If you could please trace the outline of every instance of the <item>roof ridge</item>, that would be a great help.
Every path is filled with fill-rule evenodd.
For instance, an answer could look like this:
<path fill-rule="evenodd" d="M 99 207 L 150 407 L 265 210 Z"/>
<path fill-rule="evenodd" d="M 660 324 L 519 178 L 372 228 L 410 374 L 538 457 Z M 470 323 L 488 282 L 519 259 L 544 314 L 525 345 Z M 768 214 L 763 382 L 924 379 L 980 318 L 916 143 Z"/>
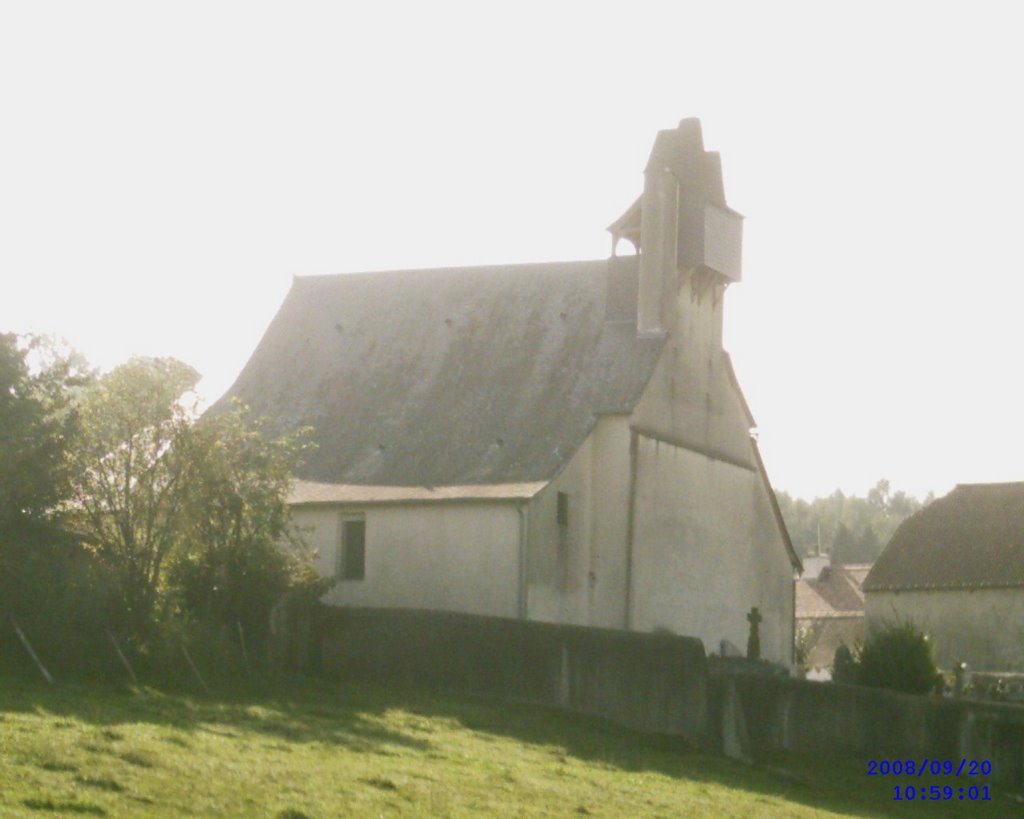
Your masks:
<path fill-rule="evenodd" d="M 1024 490 L 1024 481 L 1004 481 L 1001 482 L 956 483 L 953 491 L 962 490 L 979 490 L 1008 488 L 1019 488 Z"/>
<path fill-rule="evenodd" d="M 490 270 L 509 272 L 507 271 L 533 269 L 541 271 L 556 269 L 584 268 L 588 266 L 608 265 L 610 257 L 596 259 L 498 263 L 458 266 L 442 266 L 419 268 L 397 268 L 326 273 L 293 275 L 293 283 L 327 279 L 369 276 L 394 275 L 400 274 L 453 272 L 478 273 Z"/>

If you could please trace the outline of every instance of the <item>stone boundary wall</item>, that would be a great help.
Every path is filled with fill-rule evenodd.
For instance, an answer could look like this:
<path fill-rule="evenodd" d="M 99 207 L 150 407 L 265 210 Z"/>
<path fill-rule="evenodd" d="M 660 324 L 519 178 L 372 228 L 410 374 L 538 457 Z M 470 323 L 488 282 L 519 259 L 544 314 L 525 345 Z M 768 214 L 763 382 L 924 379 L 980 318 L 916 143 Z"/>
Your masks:
<path fill-rule="evenodd" d="M 322 671 L 352 678 L 416 684 L 558 707 L 602 717 L 637 730 L 683 736 L 696 744 L 706 737 L 707 665 L 701 641 L 667 634 L 646 634 L 433 611 L 348 608 L 330 608 L 321 613 L 316 624 L 316 658 Z"/>
<path fill-rule="evenodd" d="M 691 743 L 722 750 L 733 757 L 750 758 L 767 751 L 784 750 L 863 761 L 866 773 L 868 760 L 989 760 L 994 770 L 984 781 L 1019 787 L 1024 785 L 1024 706 L 901 694 L 880 689 L 798 680 L 772 674 L 766 665 L 722 661 L 708 662 L 699 639 L 656 633 L 648 634 L 431 611 L 325 607 L 313 623 L 312 659 L 320 670 L 349 678 L 419 685 L 557 707 L 598 716 L 638 730 L 683 736 Z"/>
<path fill-rule="evenodd" d="M 984 779 L 1015 786 L 1024 785 L 1024 709 L 1020 706 L 905 694 L 879 689 L 741 673 L 716 673 L 709 676 L 708 726 L 713 732 L 710 741 L 721 749 L 736 747 L 754 753 L 778 749 L 863 760 L 866 772 L 868 760 L 916 760 L 989 760 L 994 772 Z"/>

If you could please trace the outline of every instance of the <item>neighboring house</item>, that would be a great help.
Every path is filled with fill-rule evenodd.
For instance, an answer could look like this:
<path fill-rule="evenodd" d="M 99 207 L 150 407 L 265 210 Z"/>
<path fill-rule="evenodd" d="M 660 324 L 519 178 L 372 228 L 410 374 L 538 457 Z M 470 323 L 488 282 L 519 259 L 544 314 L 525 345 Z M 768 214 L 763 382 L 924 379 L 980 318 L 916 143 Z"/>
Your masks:
<path fill-rule="evenodd" d="M 281 431 L 309 424 L 316 444 L 291 497 L 295 518 L 319 552 L 320 568 L 340 581 L 325 599 L 335 605 L 425 608 L 644 631 L 659 629 L 699 637 L 713 650 L 722 638 L 746 646 L 749 609 L 760 608 L 762 656 L 785 663 L 791 661 L 794 571 L 800 569 L 750 431 L 754 425 L 721 342 L 724 289 L 740 277 L 741 217 L 725 205 L 718 155 L 704 151 L 699 121 L 684 120 L 678 129 L 659 133 L 646 172 L 643 196 L 608 230 L 638 247 L 639 255 L 594 261 L 299 277 L 231 391 Z"/>
<path fill-rule="evenodd" d="M 901 523 L 864 583 L 868 629 L 888 621 L 909 619 L 931 637 L 940 666 L 947 669 L 964 660 L 974 670 L 1024 671 L 1024 483 L 996 483 L 992 484 L 962 484 Z"/>
<path fill-rule="evenodd" d="M 852 650 L 864 637 L 865 613 L 862 585 L 871 567 L 870 564 L 818 565 L 819 558 L 804 558 L 805 575 L 796 581 L 796 624 L 798 631 L 806 635 L 808 652 L 807 661 L 810 676 L 816 678 L 830 678 L 836 649 L 844 644 Z"/>

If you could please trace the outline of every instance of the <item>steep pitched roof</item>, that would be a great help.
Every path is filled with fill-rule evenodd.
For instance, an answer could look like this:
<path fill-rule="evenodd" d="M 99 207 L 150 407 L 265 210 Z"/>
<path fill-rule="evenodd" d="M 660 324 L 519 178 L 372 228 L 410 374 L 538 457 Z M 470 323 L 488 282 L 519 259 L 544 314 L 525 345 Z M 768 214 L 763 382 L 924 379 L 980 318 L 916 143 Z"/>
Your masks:
<path fill-rule="evenodd" d="M 795 590 L 795 616 L 798 627 L 806 631 L 809 642 L 808 665 L 817 669 L 832 667 L 836 649 L 843 644 L 852 649 L 864 636 L 864 594 L 861 586 L 871 566 L 866 564 L 826 565 L 816 577 L 805 577 L 797 579 Z"/>
<path fill-rule="evenodd" d="M 796 582 L 796 619 L 826 619 L 864 616 L 864 594 L 862 588 L 864 578 L 870 566 L 862 564 L 848 565 L 826 566 L 818 577 L 799 578 Z"/>
<path fill-rule="evenodd" d="M 253 355 L 221 403 L 238 396 L 278 431 L 312 425 L 317 446 L 298 477 L 329 484 L 435 487 L 537 482 L 553 478 L 586 437 L 599 414 L 631 411 L 653 371 L 664 340 L 637 338 L 635 323 L 637 258 L 623 257 L 605 261 L 386 272 L 298 278 Z"/>
<path fill-rule="evenodd" d="M 769 501 L 771 508 L 790 560 L 791 564 L 797 572 L 803 572 L 803 564 L 794 547 L 778 502 L 777 496 L 771 483 L 756 440 L 752 435 L 750 442 L 756 465 Z M 747 420 L 749 429 L 754 430 L 757 425 L 751 410 L 737 379 L 731 357 L 728 353 L 723 351 L 723 357 L 728 378 Z"/>
<path fill-rule="evenodd" d="M 902 523 L 877 561 L 864 583 L 864 591 L 927 589 L 974 589 L 1024 586 L 1024 482 L 1012 483 L 958 485 L 952 492 L 916 513 Z"/>

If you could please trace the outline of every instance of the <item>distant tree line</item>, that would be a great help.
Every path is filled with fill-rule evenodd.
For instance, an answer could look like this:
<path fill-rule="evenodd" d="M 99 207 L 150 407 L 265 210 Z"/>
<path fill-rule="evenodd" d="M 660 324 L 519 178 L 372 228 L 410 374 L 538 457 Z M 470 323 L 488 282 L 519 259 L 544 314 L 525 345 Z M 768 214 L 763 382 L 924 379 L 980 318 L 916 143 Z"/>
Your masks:
<path fill-rule="evenodd" d="M 873 563 L 902 521 L 932 501 L 935 497 L 930 492 L 923 501 L 902 491 L 893 491 L 888 480 L 880 479 L 865 497 L 847 496 L 838 489 L 830 496 L 817 498 L 811 501 L 793 497 L 785 492 L 777 492 L 779 505 L 795 548 L 803 557 L 817 554 L 830 555 L 839 563 Z"/>
<path fill-rule="evenodd" d="M 117 650 L 139 667 L 157 672 L 180 662 L 186 646 L 224 667 L 244 655 L 246 666 L 265 655 L 270 609 L 289 591 L 317 598 L 326 587 L 316 576 L 309 552 L 290 526 L 286 499 L 293 473 L 306 447 L 302 434 L 272 437 L 240 406 L 200 418 L 194 390 L 200 376 L 190 366 L 168 358 L 135 358 L 105 374 L 98 374 L 79 356 L 43 339 L 0 334 L 0 667 L 29 655 L 15 638 L 20 629 L 44 662 L 58 668 L 101 671 L 117 666 Z"/>

